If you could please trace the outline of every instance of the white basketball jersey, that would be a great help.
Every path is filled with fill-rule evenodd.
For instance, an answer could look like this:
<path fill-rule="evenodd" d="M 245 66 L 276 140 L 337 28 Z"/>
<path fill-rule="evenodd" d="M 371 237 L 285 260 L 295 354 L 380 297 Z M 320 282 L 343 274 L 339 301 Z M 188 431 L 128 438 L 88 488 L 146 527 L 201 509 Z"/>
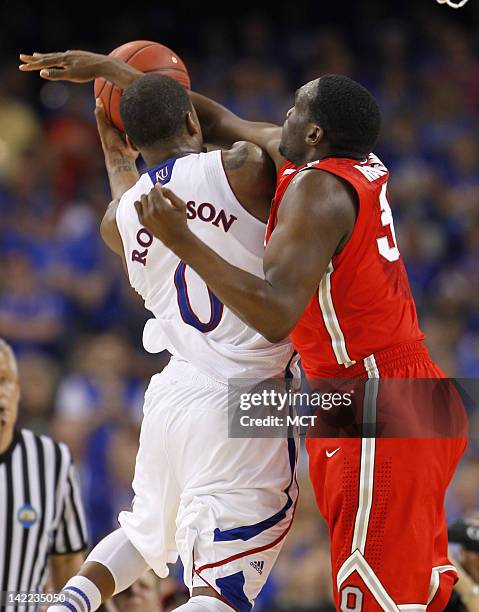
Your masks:
<path fill-rule="evenodd" d="M 239 203 L 231 189 L 223 168 L 220 150 L 168 160 L 143 174 L 135 185 L 123 195 L 118 206 L 116 218 L 124 249 L 130 284 L 142 296 L 146 307 L 155 316 L 144 325 L 143 343 L 146 350 L 155 353 L 166 349 L 177 358 L 190 362 L 211 376 L 220 380 L 243 377 L 260 379 L 281 374 L 293 353 L 289 341 L 273 344 L 243 322 L 212 293 L 202 279 L 188 266 L 140 224 L 133 203 L 150 190 L 156 182 L 166 185 L 187 203 L 188 227 L 205 243 L 231 264 L 263 278 L 263 245 L 265 225 L 250 214 Z"/>

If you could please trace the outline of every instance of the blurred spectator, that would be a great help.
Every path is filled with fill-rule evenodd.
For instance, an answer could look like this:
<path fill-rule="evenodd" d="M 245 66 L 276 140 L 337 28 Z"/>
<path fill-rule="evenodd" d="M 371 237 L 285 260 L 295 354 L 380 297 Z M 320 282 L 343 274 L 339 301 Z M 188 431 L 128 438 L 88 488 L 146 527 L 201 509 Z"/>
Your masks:
<path fill-rule="evenodd" d="M 457 520 L 474 512 L 479 506 L 479 490 L 477 486 L 477 476 L 479 472 L 479 462 L 477 458 L 470 457 L 466 456 L 462 461 L 457 471 L 454 479 L 448 491 L 446 507 L 448 512 L 449 521 Z"/>
<path fill-rule="evenodd" d="M 76 461 L 82 468 L 87 511 L 90 521 L 91 534 L 96 541 L 114 528 L 117 510 L 131 503 L 131 483 L 143 401 L 144 384 L 133 377 L 129 368 L 130 360 L 130 348 L 118 335 L 105 334 L 85 339 L 78 347 L 75 359 L 74 372 L 64 378 L 60 385 L 56 401 L 56 416 L 52 427 L 58 438 L 69 444 Z M 119 462 L 112 462 L 114 456 Z"/>
<path fill-rule="evenodd" d="M 10 67 L 2 73 L 2 91 L 0 91 L 0 179 L 8 184 L 16 172 L 21 160 L 22 153 L 28 149 L 33 143 L 41 137 L 42 131 L 40 119 L 30 106 L 23 101 L 6 95 L 7 90 L 7 73 L 13 68 Z"/>
<path fill-rule="evenodd" d="M 459 581 L 455 584 L 453 593 L 445 612 L 473 612 L 479 608 L 479 513 L 476 512 L 449 526 L 449 541 L 459 546 L 459 552 L 457 560 L 454 555 L 450 555 L 457 569 Z"/>
<path fill-rule="evenodd" d="M 93 97 L 88 89 L 71 87 L 63 84 L 59 86 L 66 88 L 66 99 L 60 113 L 54 115 L 46 124 L 46 137 L 51 146 L 52 154 L 55 159 L 55 171 L 53 177 L 53 187 L 55 195 L 59 202 L 67 202 L 76 196 L 83 180 L 90 174 L 92 167 L 92 161 L 96 157 L 98 145 L 98 135 L 89 115 L 93 112 L 94 103 Z"/>
<path fill-rule="evenodd" d="M 3 262 L 4 277 L 1 282 L 0 299 L 0 335 L 7 340 L 18 354 L 28 350 L 40 349 L 53 354 L 60 354 L 68 321 L 65 301 L 60 294 L 50 291 L 43 285 L 35 274 L 28 255 L 18 252 L 7 255 Z"/>
<path fill-rule="evenodd" d="M 288 91 L 287 82 L 284 74 L 276 68 L 251 59 L 246 59 L 237 62 L 230 70 L 229 77 L 229 90 L 232 95 L 227 95 L 224 99 L 225 104 L 233 111 L 240 115 L 254 120 L 263 121 L 267 120 L 282 123 L 288 109 L 292 103 L 291 92 Z"/>
<path fill-rule="evenodd" d="M 136 581 L 127 589 L 113 598 L 114 610 L 118 612 L 166 612 L 160 593 L 160 581 L 152 571 L 148 571 Z"/>
<path fill-rule="evenodd" d="M 17 360 L 21 379 L 26 382 L 22 385 L 21 402 L 21 425 L 40 434 L 51 432 L 51 423 L 53 415 L 54 399 L 59 377 L 59 369 L 55 360 L 39 353 L 26 353 Z"/>
<path fill-rule="evenodd" d="M 179 588 L 177 581 L 171 577 L 161 580 L 155 575 L 153 571 L 147 571 L 144 575 L 139 578 L 133 585 L 121 593 L 112 598 L 108 605 L 108 612 L 169 612 L 188 600 L 188 595 L 183 588 Z"/>

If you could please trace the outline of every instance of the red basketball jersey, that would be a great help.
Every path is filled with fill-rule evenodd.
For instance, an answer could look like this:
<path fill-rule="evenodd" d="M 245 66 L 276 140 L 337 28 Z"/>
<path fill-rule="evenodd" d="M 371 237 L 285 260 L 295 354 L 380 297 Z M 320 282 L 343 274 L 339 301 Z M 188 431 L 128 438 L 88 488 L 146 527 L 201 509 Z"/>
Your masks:
<path fill-rule="evenodd" d="M 315 168 L 337 175 L 352 185 L 358 195 L 359 209 L 352 235 L 343 250 L 332 258 L 318 288 L 292 332 L 291 339 L 302 360 L 303 369 L 309 378 L 347 375 L 347 368 L 374 353 L 400 344 L 420 341 L 425 337 L 419 329 L 416 310 L 403 262 L 397 245 L 391 209 L 387 197 L 387 184 L 389 172 L 375 155 L 371 154 L 364 161 L 342 158 L 327 158 L 298 168 L 287 162 L 279 171 L 277 188 L 270 215 L 266 235 L 267 242 L 276 225 L 278 209 L 286 189 L 298 172 L 311 171 Z"/>

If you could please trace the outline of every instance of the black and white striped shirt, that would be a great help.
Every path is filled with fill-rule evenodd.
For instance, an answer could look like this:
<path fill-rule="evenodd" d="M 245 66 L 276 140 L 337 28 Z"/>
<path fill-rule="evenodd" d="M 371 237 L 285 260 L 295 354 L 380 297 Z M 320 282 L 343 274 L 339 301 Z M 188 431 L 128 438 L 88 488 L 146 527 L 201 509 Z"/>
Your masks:
<path fill-rule="evenodd" d="M 0 457 L 0 591 L 43 591 L 47 577 L 47 562 L 49 554 L 61 554 L 78 552 L 86 548 L 87 542 L 85 518 L 80 496 L 79 486 L 69 450 L 64 444 L 55 442 L 49 437 L 36 435 L 31 431 L 23 429 L 15 432 L 12 444 Z"/>

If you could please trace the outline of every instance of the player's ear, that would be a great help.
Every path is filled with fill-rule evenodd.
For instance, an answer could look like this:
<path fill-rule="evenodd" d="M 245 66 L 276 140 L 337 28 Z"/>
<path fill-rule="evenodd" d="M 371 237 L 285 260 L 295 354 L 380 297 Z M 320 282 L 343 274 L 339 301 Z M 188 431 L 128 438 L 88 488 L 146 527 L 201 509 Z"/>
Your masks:
<path fill-rule="evenodd" d="M 307 145 L 315 147 L 320 144 L 324 137 L 324 131 L 321 127 L 316 124 L 310 123 L 308 127 L 305 140 Z"/>
<path fill-rule="evenodd" d="M 186 125 L 188 132 L 191 136 L 201 133 L 201 129 L 198 118 L 195 112 L 189 111 L 186 116 L 185 121 L 186 119 Z"/>

